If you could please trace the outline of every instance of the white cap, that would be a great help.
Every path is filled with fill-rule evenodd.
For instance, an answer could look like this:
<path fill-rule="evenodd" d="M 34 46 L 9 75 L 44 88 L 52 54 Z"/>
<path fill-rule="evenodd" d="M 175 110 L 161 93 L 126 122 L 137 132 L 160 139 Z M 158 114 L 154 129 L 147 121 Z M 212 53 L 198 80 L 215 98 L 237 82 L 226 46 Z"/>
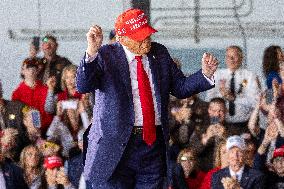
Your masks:
<path fill-rule="evenodd" d="M 246 146 L 244 139 L 240 136 L 236 135 L 232 136 L 231 136 L 227 139 L 226 148 L 227 150 L 231 149 L 233 147 L 237 147 L 241 149 L 241 150 L 245 150 Z"/>

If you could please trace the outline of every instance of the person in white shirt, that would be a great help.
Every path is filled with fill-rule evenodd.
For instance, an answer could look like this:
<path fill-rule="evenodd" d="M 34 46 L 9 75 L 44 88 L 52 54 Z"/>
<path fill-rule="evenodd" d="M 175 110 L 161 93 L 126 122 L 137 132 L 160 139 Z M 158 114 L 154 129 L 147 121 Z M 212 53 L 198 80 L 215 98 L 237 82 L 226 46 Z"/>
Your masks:
<path fill-rule="evenodd" d="M 214 75 L 215 83 L 215 87 L 207 92 L 206 100 L 209 101 L 213 98 L 220 97 L 225 98 L 228 111 L 226 117 L 226 121 L 237 127 L 241 127 L 233 134 L 242 134 L 242 132 L 246 131 L 247 125 L 250 115 L 254 108 L 257 102 L 260 91 L 260 89 L 257 76 L 250 71 L 241 67 L 243 59 L 243 53 L 240 47 L 236 46 L 229 46 L 226 50 L 226 62 L 227 68 L 223 69 L 218 69 Z"/>

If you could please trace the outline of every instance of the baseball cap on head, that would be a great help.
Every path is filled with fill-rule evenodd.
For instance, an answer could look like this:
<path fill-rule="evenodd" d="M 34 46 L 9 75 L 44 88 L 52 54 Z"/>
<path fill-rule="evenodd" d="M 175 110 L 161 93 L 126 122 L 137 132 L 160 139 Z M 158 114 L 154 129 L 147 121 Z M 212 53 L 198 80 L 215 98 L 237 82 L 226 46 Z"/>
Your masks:
<path fill-rule="evenodd" d="M 280 147 L 275 149 L 273 153 L 273 158 L 280 157 L 284 157 L 284 145 L 283 145 Z"/>
<path fill-rule="evenodd" d="M 231 136 L 227 139 L 226 148 L 227 150 L 231 149 L 233 147 L 237 147 L 241 149 L 241 150 L 245 150 L 246 146 L 244 139 L 240 136 L 236 135 L 232 136 Z"/>
<path fill-rule="evenodd" d="M 116 35 L 121 36 L 126 36 L 136 41 L 141 41 L 145 39 L 157 31 L 148 24 L 147 16 L 145 14 L 142 10 L 138 9 L 128 9 L 117 17 L 115 24 L 115 27 Z"/>
<path fill-rule="evenodd" d="M 47 169 L 51 169 L 63 166 L 63 162 L 61 158 L 57 156 L 49 156 L 51 157 L 46 157 L 44 160 L 44 164 L 43 166 Z"/>

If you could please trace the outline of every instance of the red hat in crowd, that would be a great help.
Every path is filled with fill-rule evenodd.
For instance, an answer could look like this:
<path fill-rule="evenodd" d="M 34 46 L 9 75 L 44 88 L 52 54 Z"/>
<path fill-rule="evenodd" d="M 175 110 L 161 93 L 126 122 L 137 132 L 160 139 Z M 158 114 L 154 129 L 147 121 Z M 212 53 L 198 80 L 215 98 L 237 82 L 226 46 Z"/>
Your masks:
<path fill-rule="evenodd" d="M 47 169 L 52 169 L 54 168 L 63 166 L 63 163 L 61 158 L 57 156 L 49 156 L 51 157 L 46 157 L 44 160 L 44 167 Z"/>
<path fill-rule="evenodd" d="M 128 9 L 116 18 L 115 27 L 116 35 L 121 36 L 126 36 L 136 41 L 141 41 L 148 37 L 153 33 L 157 32 L 158 31 L 151 27 L 148 23 L 147 17 L 143 11 L 139 9 Z"/>
<path fill-rule="evenodd" d="M 280 147 L 275 149 L 273 153 L 273 158 L 280 157 L 284 157 L 284 145 Z"/>

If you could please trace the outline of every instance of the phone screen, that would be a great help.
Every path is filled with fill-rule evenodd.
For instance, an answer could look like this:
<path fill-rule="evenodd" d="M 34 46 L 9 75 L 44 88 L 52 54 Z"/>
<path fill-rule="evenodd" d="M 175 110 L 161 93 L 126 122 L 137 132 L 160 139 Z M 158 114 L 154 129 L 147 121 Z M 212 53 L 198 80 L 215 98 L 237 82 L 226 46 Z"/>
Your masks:
<path fill-rule="evenodd" d="M 38 111 L 33 111 L 32 114 L 32 119 L 34 127 L 40 128 L 41 125 L 40 120 L 40 112 Z"/>

